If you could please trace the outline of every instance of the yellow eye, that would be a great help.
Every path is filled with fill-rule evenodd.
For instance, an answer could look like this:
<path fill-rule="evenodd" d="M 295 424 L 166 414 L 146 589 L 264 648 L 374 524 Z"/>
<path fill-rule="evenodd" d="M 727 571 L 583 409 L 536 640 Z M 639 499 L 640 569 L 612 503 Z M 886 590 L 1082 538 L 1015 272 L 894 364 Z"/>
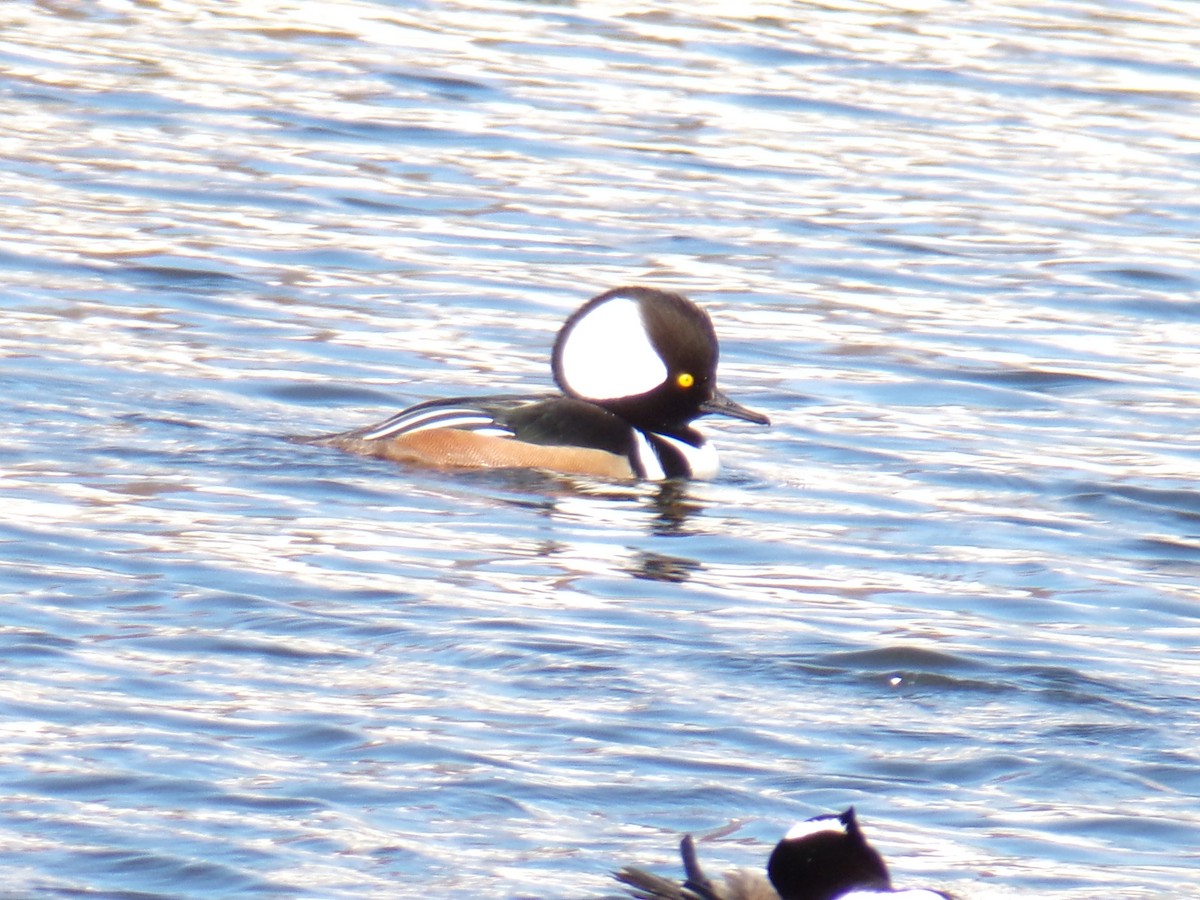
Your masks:
<path fill-rule="evenodd" d="M 677 376 L 676 382 L 680 387 L 685 389 L 690 388 L 694 385 L 695 379 L 693 375 L 687 372 L 684 372 Z"/>

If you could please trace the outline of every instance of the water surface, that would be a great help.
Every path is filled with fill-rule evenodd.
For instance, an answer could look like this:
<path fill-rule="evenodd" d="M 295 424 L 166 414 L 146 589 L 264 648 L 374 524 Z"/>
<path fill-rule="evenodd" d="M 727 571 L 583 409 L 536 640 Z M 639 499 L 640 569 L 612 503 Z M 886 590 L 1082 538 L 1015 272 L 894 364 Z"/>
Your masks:
<path fill-rule="evenodd" d="M 9 3 L 0 13 L 2 307 L 0 622 L 0 856 L 7 897 L 609 897 L 623 863 L 676 872 L 678 835 L 738 827 L 699 846 L 710 866 L 759 865 L 792 821 L 853 804 L 901 884 L 929 884 L 966 899 L 1196 897 L 1200 814 L 1200 508 L 1197 415 L 1200 33 L 1189 3 L 665 4 L 624 8 L 586 3 Z M 547 390 L 549 348 L 560 321 L 589 296 L 626 282 L 684 291 L 710 309 L 722 338 L 721 382 L 733 397 L 772 416 L 773 428 L 711 422 L 726 471 L 708 485 L 615 485 L 529 475 L 432 473 L 287 443 L 282 436 L 356 427 L 433 396 Z"/>

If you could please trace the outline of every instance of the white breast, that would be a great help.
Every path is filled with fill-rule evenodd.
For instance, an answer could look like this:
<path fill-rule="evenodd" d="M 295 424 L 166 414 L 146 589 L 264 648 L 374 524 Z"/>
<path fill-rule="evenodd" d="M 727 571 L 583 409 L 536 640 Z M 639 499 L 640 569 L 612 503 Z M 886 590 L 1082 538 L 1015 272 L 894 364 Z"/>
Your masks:
<path fill-rule="evenodd" d="M 705 441 L 698 447 L 676 438 L 661 434 L 655 436 L 676 449 L 687 461 L 693 479 L 710 480 L 716 477 L 720 470 L 719 455 L 711 442 Z M 658 475 L 652 475 L 647 471 L 647 479 L 661 479 L 665 477 L 660 466 L 658 466 Z"/>

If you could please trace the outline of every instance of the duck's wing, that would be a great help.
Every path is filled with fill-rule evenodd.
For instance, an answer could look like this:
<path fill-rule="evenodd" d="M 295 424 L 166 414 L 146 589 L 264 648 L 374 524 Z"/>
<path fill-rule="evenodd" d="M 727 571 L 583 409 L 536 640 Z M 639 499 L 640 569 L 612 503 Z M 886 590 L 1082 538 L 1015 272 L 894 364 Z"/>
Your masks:
<path fill-rule="evenodd" d="M 689 834 L 681 840 L 680 848 L 686 879 L 683 884 L 664 878 L 634 867 L 626 867 L 615 873 L 615 878 L 630 887 L 630 895 L 641 900 L 732 900 L 735 896 L 716 889 L 701 869 L 697 857 L 694 842 Z"/>
<path fill-rule="evenodd" d="M 528 404 L 535 404 L 544 399 L 539 397 L 503 396 L 481 401 L 477 398 L 456 398 L 431 400 L 410 407 L 380 422 L 365 427 L 309 439 L 313 443 L 332 441 L 336 439 L 365 441 L 388 440 L 423 431 L 439 429 L 451 429 L 475 432 L 494 437 L 513 437 L 513 431 L 504 425 L 498 416 L 505 410 Z"/>
<path fill-rule="evenodd" d="M 686 876 L 684 887 L 690 889 L 705 900 L 721 900 L 715 892 L 712 883 L 703 872 L 698 860 L 693 839 L 689 833 L 680 842 L 680 852 Z"/>
<path fill-rule="evenodd" d="M 613 413 L 593 403 L 564 396 L 556 396 L 523 403 L 481 404 L 492 416 L 495 422 L 508 430 L 518 440 L 529 443 L 553 446 L 573 446 L 605 451 L 620 456 L 627 456 L 632 449 L 633 431 L 629 424 Z"/>
<path fill-rule="evenodd" d="M 572 446 L 602 450 L 623 456 L 630 451 L 631 431 L 629 425 L 612 413 L 592 403 L 559 395 L 502 395 L 483 398 L 452 398 L 427 401 L 408 408 L 378 423 L 349 431 L 303 439 L 311 443 L 344 443 L 348 441 L 388 441 L 425 431 L 444 429 L 469 432 L 492 437 L 508 437 L 527 443 L 551 446 Z"/>
<path fill-rule="evenodd" d="M 643 900 L 700 900 L 696 895 L 677 882 L 634 867 L 625 867 L 613 874 L 616 879 L 627 886 L 630 896 Z"/>
<path fill-rule="evenodd" d="M 613 874 L 616 879 L 626 885 L 630 895 L 639 900 L 729 900 L 743 900 L 736 895 L 715 892 L 710 885 L 706 888 L 700 888 L 689 881 L 682 884 L 635 867 L 626 867 Z M 779 900 L 776 894 L 773 900 Z"/>

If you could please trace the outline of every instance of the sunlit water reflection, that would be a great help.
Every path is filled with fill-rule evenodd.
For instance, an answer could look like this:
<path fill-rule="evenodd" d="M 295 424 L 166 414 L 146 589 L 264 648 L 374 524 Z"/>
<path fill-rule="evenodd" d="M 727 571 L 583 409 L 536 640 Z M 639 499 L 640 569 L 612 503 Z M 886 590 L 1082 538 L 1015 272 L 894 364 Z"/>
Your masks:
<path fill-rule="evenodd" d="M 112 3 L 7 4 L 1 12 L 3 352 L 2 705 L 0 840 L 6 896 L 604 897 L 625 862 L 675 872 L 678 833 L 741 826 L 700 846 L 710 865 L 759 865 L 792 820 L 854 804 L 900 884 L 928 883 L 967 898 L 1195 897 L 1196 833 L 1200 825 L 1197 376 L 1198 27 L 1189 4 L 701 4 L 631 8 L 525 3 Z M 525 475 L 427 473 L 286 442 L 283 435 L 351 428 L 428 397 L 546 389 L 549 347 L 560 321 L 589 295 L 626 282 L 684 290 L 712 311 L 722 338 L 722 382 L 732 396 L 773 416 L 773 429 L 711 423 L 727 470 L 711 485 L 604 485 Z"/>

